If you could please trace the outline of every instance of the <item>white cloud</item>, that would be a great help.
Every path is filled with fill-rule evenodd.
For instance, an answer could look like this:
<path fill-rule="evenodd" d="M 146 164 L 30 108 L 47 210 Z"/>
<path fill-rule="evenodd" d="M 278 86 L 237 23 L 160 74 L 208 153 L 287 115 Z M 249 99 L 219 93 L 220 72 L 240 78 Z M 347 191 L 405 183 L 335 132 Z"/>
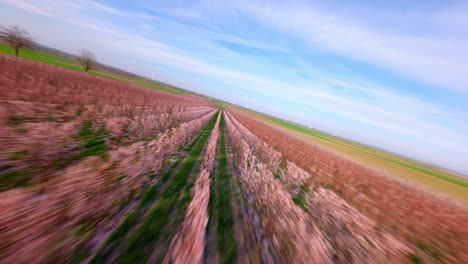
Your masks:
<path fill-rule="evenodd" d="M 373 64 L 391 70 L 409 78 L 419 80 L 437 86 L 464 92 L 468 92 L 468 65 L 467 38 L 461 38 L 457 35 L 434 35 L 429 33 L 415 36 L 414 32 L 409 33 L 390 31 L 384 31 L 376 29 L 355 17 L 337 17 L 310 7 L 293 5 L 241 4 L 234 7 L 256 18 L 261 23 L 272 30 L 281 31 L 285 34 L 304 42 L 312 48 L 319 48 L 325 51 Z M 467 20 L 462 13 L 452 13 L 452 20 L 457 22 Z M 428 14 L 423 19 L 430 20 L 435 20 L 438 14 Z"/>
<path fill-rule="evenodd" d="M 13 7 L 15 7 L 32 13 L 45 16 L 52 16 L 52 14 L 46 11 L 46 9 L 41 8 L 38 6 L 34 4 L 27 1 L 21 0 L 3 0 L 0 2 L 2 2 Z"/>

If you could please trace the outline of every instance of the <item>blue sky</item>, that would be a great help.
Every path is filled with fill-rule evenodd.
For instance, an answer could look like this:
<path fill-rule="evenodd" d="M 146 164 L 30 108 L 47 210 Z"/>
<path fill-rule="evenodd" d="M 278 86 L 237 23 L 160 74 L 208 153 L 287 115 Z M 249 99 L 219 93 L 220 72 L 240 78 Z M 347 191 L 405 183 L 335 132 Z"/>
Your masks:
<path fill-rule="evenodd" d="M 73 53 L 85 48 L 93 51 L 102 62 L 254 109 L 288 119 L 319 129 L 460 172 L 468 174 L 468 1 L 458 1 L 247 1 L 106 1 L 0 0 L 0 25 L 16 24 L 25 27 L 37 41 Z"/>

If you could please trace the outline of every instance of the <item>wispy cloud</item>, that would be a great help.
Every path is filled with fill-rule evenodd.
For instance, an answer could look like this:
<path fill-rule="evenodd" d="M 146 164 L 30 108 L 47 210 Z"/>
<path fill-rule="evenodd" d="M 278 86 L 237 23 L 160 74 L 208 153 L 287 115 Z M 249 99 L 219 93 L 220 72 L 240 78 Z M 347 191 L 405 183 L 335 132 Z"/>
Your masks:
<path fill-rule="evenodd" d="M 147 30 L 150 30 L 152 27 L 148 24 L 142 24 L 137 27 Z"/>
<path fill-rule="evenodd" d="M 468 92 L 468 67 L 466 63 L 468 56 L 466 49 L 468 45 L 468 38 L 450 34 L 439 34 L 433 35 L 423 32 L 419 36 L 412 32 L 377 29 L 355 17 L 338 17 L 326 12 L 322 12 L 312 7 L 300 5 L 268 5 L 264 3 L 259 5 L 251 4 L 241 4 L 234 6 L 238 9 L 251 15 L 271 30 L 278 30 L 299 40 L 313 48 L 319 48 L 325 51 L 380 66 L 391 70 L 410 78 L 418 79 L 439 87 Z M 440 17 L 447 17 L 449 13 L 452 23 L 460 24 L 466 20 L 466 12 L 461 12 L 458 8 L 456 12 L 450 12 L 442 11 L 420 17 L 426 20 L 440 20 Z"/>
<path fill-rule="evenodd" d="M 52 14 L 48 12 L 44 9 L 39 7 L 39 6 L 29 2 L 30 1 L 18 0 L 2 0 L 2 2 L 6 4 L 35 14 L 46 16 L 52 16 Z"/>

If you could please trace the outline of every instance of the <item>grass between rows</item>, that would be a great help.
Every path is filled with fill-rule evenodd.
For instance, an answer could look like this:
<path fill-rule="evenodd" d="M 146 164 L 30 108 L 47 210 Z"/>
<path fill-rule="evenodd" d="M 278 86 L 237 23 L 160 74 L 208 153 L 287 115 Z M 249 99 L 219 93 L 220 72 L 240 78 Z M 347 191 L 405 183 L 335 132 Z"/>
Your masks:
<path fill-rule="evenodd" d="M 186 184 L 190 174 L 192 171 L 196 162 L 199 158 L 214 127 L 217 115 L 215 115 L 201 135 L 199 140 L 195 144 L 177 172 L 173 177 L 171 182 L 166 186 L 159 201 L 156 203 L 142 223 L 132 236 L 128 239 L 128 243 L 124 248 L 118 259 L 118 263 L 142 263 L 147 261 L 150 255 L 154 244 L 159 240 L 162 230 L 170 221 L 170 217 L 174 215 L 178 218 L 183 218 L 187 207 L 191 199 L 191 189 L 194 184 Z M 176 227 L 172 226 L 170 227 L 176 229 Z"/>
<path fill-rule="evenodd" d="M 232 215 L 231 204 L 230 176 L 227 169 L 227 158 L 225 145 L 224 126 L 224 116 L 222 113 L 219 125 L 219 136 L 217 153 L 218 169 L 215 174 L 216 179 L 211 181 L 210 210 L 210 221 L 216 220 L 216 240 L 220 256 L 220 263 L 235 263 L 236 257 L 236 247 L 234 235 L 234 224 Z"/>
<path fill-rule="evenodd" d="M 139 205 L 133 212 L 127 215 L 125 219 L 109 237 L 101 247 L 90 263 L 106 263 L 117 246 L 122 242 L 121 239 L 123 239 L 145 213 L 158 194 L 161 188 L 167 181 L 182 161 L 182 156 L 178 156 L 169 169 L 165 171 L 160 180 L 155 184 L 145 190 Z M 191 143 L 184 149 L 189 152 L 199 140 L 205 131 L 209 129 L 209 124 L 207 124 Z"/>

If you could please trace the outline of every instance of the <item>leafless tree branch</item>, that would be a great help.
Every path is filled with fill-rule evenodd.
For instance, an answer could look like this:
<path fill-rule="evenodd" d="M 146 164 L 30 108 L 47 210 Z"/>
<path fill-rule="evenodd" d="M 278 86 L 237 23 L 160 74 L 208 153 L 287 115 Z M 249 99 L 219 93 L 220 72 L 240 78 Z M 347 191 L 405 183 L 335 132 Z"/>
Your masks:
<path fill-rule="evenodd" d="M 17 57 L 19 56 L 19 53 L 20 49 L 32 49 L 34 45 L 34 44 L 30 35 L 26 30 L 17 26 L 10 26 L 8 27 L 1 27 L 1 37 L 7 44 L 13 48 Z"/>
<path fill-rule="evenodd" d="M 82 50 L 78 58 L 79 63 L 81 64 L 85 73 L 94 68 L 96 64 L 96 60 L 95 55 L 91 52 L 86 50 Z"/>

